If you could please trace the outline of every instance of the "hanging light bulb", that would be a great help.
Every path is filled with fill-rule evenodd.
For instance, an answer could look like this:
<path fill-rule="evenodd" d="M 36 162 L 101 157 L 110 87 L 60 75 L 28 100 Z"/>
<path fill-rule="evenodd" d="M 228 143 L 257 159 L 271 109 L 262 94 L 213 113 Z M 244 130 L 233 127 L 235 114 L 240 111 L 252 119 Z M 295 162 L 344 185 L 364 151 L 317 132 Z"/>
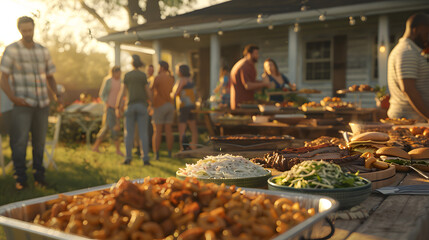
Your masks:
<path fill-rule="evenodd" d="M 194 38 L 195 43 L 196 42 L 200 42 L 200 38 L 197 33 Z"/>
<path fill-rule="evenodd" d="M 306 5 L 302 5 L 300 10 L 302 11 L 306 11 L 307 10 L 307 6 Z"/>
<path fill-rule="evenodd" d="M 349 25 L 354 26 L 356 22 L 354 18 L 351 16 L 349 18 Z"/>
<path fill-rule="evenodd" d="M 367 18 L 365 15 L 361 15 L 360 18 L 360 19 L 362 22 L 366 22 Z"/>
<path fill-rule="evenodd" d="M 385 44 L 384 41 L 381 41 L 381 43 L 379 49 L 380 53 L 384 53 L 386 50 Z"/>
<path fill-rule="evenodd" d="M 190 34 L 185 30 L 183 34 L 183 37 L 186 38 L 190 38 Z"/>
<path fill-rule="evenodd" d="M 294 32 L 299 32 L 300 28 L 299 23 L 295 23 L 294 26 Z"/>
<path fill-rule="evenodd" d="M 223 32 L 220 28 L 217 33 L 220 37 L 221 36 L 223 35 Z"/>
<path fill-rule="evenodd" d="M 263 22 L 263 18 L 262 14 L 258 14 L 257 21 L 258 24 L 261 24 Z"/>
<path fill-rule="evenodd" d="M 271 23 L 268 27 L 269 30 L 273 30 L 274 28 L 274 27 Z"/>
<path fill-rule="evenodd" d="M 321 21 L 325 21 L 326 20 L 326 16 L 325 13 L 322 13 L 319 17 L 320 22 Z"/>

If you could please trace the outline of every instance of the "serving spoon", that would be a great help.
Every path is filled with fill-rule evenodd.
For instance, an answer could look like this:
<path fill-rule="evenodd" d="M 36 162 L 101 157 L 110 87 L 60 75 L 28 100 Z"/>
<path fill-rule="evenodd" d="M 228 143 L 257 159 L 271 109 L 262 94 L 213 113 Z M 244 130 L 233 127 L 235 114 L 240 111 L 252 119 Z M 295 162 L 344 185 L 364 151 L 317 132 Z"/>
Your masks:
<path fill-rule="evenodd" d="M 420 175 L 426 179 L 429 180 L 429 177 L 425 174 L 419 170 L 412 166 L 409 166 L 411 169 L 415 171 Z"/>

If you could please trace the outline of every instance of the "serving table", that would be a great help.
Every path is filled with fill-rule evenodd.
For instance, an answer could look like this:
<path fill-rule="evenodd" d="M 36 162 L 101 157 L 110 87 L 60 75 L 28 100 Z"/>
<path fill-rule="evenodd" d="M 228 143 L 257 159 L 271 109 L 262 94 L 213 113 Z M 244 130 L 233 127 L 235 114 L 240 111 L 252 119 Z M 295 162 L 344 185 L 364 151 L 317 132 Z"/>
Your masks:
<path fill-rule="evenodd" d="M 369 215 L 368 219 L 352 220 L 335 220 L 335 234 L 330 239 L 338 239 L 357 240 L 366 239 L 375 240 L 390 239 L 394 240 L 411 239 L 426 239 L 429 234 L 429 195 L 384 195 L 377 192 L 373 192 L 368 199 L 361 203 L 361 206 L 368 211 Z M 416 185 L 425 184 L 429 189 L 429 181 L 422 178 L 416 173 L 413 172 L 409 173 L 397 173 L 395 182 L 392 186 Z M 324 235 L 328 234 L 330 230 L 329 226 L 323 226 Z"/>

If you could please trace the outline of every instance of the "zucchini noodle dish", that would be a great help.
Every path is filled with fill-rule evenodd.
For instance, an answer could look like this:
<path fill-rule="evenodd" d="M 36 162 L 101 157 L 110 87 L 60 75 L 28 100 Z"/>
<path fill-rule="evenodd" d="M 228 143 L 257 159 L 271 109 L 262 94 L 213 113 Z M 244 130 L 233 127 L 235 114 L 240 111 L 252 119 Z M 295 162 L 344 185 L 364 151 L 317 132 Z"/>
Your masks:
<path fill-rule="evenodd" d="M 212 156 L 208 156 L 194 164 L 186 164 L 186 168 L 180 168 L 177 173 L 189 177 L 193 177 L 207 179 L 219 179 L 242 178 L 255 177 L 264 176 L 270 173 L 262 167 L 253 163 L 247 159 L 241 156 L 235 156 L 228 154 L 222 154 L 224 155 Z"/>
<path fill-rule="evenodd" d="M 364 186 L 362 185 L 368 184 L 362 178 L 354 174 L 343 172 L 339 165 L 322 161 L 305 161 L 292 167 L 290 171 L 285 172 L 280 176 L 273 178 L 273 182 L 280 185 L 296 188 L 327 189 L 342 188 Z"/>

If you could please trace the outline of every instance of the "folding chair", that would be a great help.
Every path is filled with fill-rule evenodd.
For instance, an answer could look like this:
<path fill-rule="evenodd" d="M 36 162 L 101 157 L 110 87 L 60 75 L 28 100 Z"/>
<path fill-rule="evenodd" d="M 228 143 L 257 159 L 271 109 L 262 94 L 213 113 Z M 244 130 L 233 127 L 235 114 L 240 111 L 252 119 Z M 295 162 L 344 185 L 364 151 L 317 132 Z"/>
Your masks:
<path fill-rule="evenodd" d="M 56 115 L 58 116 L 50 116 L 47 121 L 51 124 L 55 124 L 55 128 L 53 137 L 52 141 L 48 141 L 45 143 L 45 147 L 44 151 L 46 155 L 46 160 L 45 158 L 44 164 L 45 168 L 48 168 L 51 163 L 56 170 L 58 169 L 56 164 L 54 160 L 54 153 L 59 139 L 59 135 L 61 126 L 61 118 L 62 118 L 60 114 Z M 49 147 L 50 149 L 46 148 Z"/>

